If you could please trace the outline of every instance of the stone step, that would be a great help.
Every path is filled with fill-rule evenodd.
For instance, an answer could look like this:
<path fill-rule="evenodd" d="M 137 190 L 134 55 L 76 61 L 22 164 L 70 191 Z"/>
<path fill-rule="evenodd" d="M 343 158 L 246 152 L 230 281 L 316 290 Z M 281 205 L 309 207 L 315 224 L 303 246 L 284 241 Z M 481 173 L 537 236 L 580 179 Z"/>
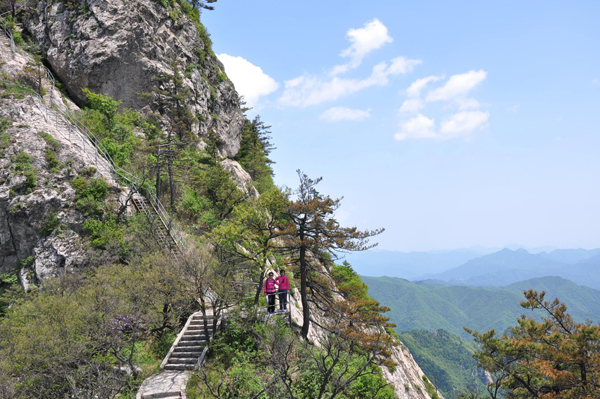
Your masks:
<path fill-rule="evenodd" d="M 204 326 L 204 321 L 200 320 L 192 320 L 189 325 L 198 326 Z M 212 329 L 213 325 L 212 321 L 207 322 L 209 330 L 210 329 Z"/>
<path fill-rule="evenodd" d="M 194 365 L 198 360 L 198 358 L 175 358 L 171 357 L 168 362 L 167 364 L 189 364 Z"/>
<path fill-rule="evenodd" d="M 178 391 L 171 391 L 169 392 L 161 392 L 144 394 L 142 395 L 142 399 L 173 399 L 177 398 L 180 399 L 181 397 L 180 392 Z"/>
<path fill-rule="evenodd" d="M 185 347 L 201 346 L 206 343 L 206 341 L 196 340 L 192 340 L 190 341 L 180 341 L 178 345 L 178 346 Z"/>
<path fill-rule="evenodd" d="M 193 369 L 193 366 L 182 364 L 168 364 L 166 365 L 165 366 L 165 370 L 189 370 Z"/>
<path fill-rule="evenodd" d="M 205 340 L 207 335 L 200 331 L 186 331 L 182 336 L 181 338 L 195 339 L 200 339 Z"/>
<path fill-rule="evenodd" d="M 203 335 L 189 335 L 185 334 L 181 337 L 180 342 L 185 341 L 201 341 L 205 342 L 206 341 L 206 337 Z"/>
<path fill-rule="evenodd" d="M 193 357 L 197 358 L 201 356 L 202 352 L 201 350 L 199 351 L 192 351 L 178 352 L 174 352 L 171 354 L 171 358 L 189 358 Z"/>
<path fill-rule="evenodd" d="M 201 352 L 204 348 L 203 346 L 197 345 L 182 345 L 184 346 L 179 346 L 174 349 L 173 354 L 177 353 L 186 352 L 196 352 L 200 351 Z"/>
<path fill-rule="evenodd" d="M 189 324 L 187 329 L 190 330 L 204 330 L 205 328 L 203 324 L 204 323 L 191 323 Z M 209 325 L 207 329 L 208 329 L 209 332 L 212 332 L 213 328 L 212 329 L 212 325 Z"/>

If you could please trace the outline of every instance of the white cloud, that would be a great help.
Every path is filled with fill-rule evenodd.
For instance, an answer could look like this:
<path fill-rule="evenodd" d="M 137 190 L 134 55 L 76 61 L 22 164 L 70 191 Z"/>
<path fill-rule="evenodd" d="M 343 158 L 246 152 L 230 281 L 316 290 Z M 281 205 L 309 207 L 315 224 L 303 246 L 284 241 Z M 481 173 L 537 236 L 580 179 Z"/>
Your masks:
<path fill-rule="evenodd" d="M 411 85 L 407 90 L 406 88 L 406 94 L 410 97 L 419 97 L 422 90 L 428 83 L 440 80 L 444 78 L 442 74 L 441 76 L 429 76 L 424 78 L 418 79 L 414 82 Z"/>
<path fill-rule="evenodd" d="M 471 109 L 478 109 L 482 106 L 481 105 L 476 99 L 470 98 L 458 98 L 460 99 L 455 99 L 453 103 L 457 106 L 461 111 Z"/>
<path fill-rule="evenodd" d="M 331 122 L 336 122 L 344 120 L 361 121 L 365 119 L 370 117 L 370 109 L 365 110 L 346 108 L 348 107 L 334 107 L 329 109 L 322 114 L 319 119 L 324 120 Z"/>
<path fill-rule="evenodd" d="M 396 75 L 409 73 L 413 71 L 416 66 L 422 64 L 422 60 L 414 60 L 408 59 L 404 57 L 397 57 L 392 60 L 392 64 L 388 70 L 388 74 L 392 75 Z"/>
<path fill-rule="evenodd" d="M 480 111 L 463 111 L 455 114 L 441 123 L 440 133 L 445 135 L 454 136 L 462 134 L 469 133 L 485 124 L 489 118 L 489 113 Z"/>
<path fill-rule="evenodd" d="M 372 51 L 380 48 L 387 43 L 391 43 L 394 39 L 388 33 L 387 27 L 377 19 L 365 23 L 364 28 L 352 29 L 348 30 L 346 36 L 351 43 L 351 46 L 341 52 L 340 56 L 350 58 L 350 62 L 346 64 L 335 66 L 330 74 L 335 75 L 346 72 L 359 66 L 362 62 L 365 56 Z"/>
<path fill-rule="evenodd" d="M 411 113 L 415 114 L 417 113 L 424 108 L 424 104 L 423 101 L 417 98 L 413 98 L 415 99 L 408 99 L 404 101 L 400 109 L 400 112 L 405 113 Z"/>
<path fill-rule="evenodd" d="M 596 78 L 595 77 L 592 81 L 592 84 L 597 85 L 599 85 L 600 83 L 600 79 Z"/>
<path fill-rule="evenodd" d="M 445 76 L 430 76 L 416 80 L 406 90 L 407 99 L 403 103 L 400 109 L 400 114 L 416 114 L 416 116 L 402 120 L 400 127 L 400 131 L 394 135 L 396 140 L 402 140 L 413 138 L 447 139 L 465 136 L 477 129 L 485 126 L 489 118 L 489 112 L 478 111 L 481 105 L 477 99 L 465 97 L 467 93 L 486 78 L 487 72 L 480 70 L 451 76 L 442 86 L 429 92 L 424 102 L 421 98 L 421 92 L 431 82 L 442 80 Z M 456 110 L 454 114 L 444 117 L 438 129 L 435 125 L 434 120 L 420 113 L 425 106 L 425 102 L 438 101 L 446 102 L 440 107 L 441 111 Z"/>
<path fill-rule="evenodd" d="M 487 72 L 483 70 L 476 71 L 472 70 L 464 74 L 458 74 L 451 76 L 443 86 L 429 92 L 426 98 L 426 101 L 438 101 L 451 100 L 457 97 L 465 94 L 482 82 L 486 79 Z"/>
<path fill-rule="evenodd" d="M 274 92 L 280 86 L 275 80 L 263 72 L 261 68 L 240 57 L 231 56 L 226 54 L 219 54 L 218 58 L 224 65 L 228 77 L 233 82 L 238 93 L 243 96 L 248 107 L 253 107 L 257 102 L 260 97 Z"/>
<path fill-rule="evenodd" d="M 412 60 L 401 57 L 393 59 L 390 66 L 384 62 L 378 64 L 374 67 L 370 76 L 364 79 L 349 79 L 334 77 L 329 80 L 323 80 L 322 78 L 308 75 L 304 75 L 285 82 L 285 90 L 278 102 L 285 106 L 293 106 L 304 107 L 321 103 L 323 102 L 336 100 L 372 86 L 383 86 L 389 83 L 389 76 L 397 75 L 411 72 L 415 66 L 421 64 L 421 60 Z"/>
<path fill-rule="evenodd" d="M 396 133 L 394 137 L 399 141 L 411 138 L 435 138 L 440 136 L 434 131 L 434 119 L 429 118 L 419 113 L 418 115 L 402 123 L 401 126 L 400 132 Z"/>
<path fill-rule="evenodd" d="M 520 107 L 520 105 L 518 104 L 516 104 L 512 106 L 507 108 L 506 111 L 512 113 L 517 113 Z"/>
<path fill-rule="evenodd" d="M 398 141 L 409 139 L 448 139 L 465 136 L 474 131 L 475 129 L 484 127 L 489 118 L 489 113 L 480 111 L 464 111 L 457 113 L 442 121 L 439 131 L 435 129 L 435 121 L 421 114 L 402 122 L 400 127 L 400 131 L 393 136 Z"/>

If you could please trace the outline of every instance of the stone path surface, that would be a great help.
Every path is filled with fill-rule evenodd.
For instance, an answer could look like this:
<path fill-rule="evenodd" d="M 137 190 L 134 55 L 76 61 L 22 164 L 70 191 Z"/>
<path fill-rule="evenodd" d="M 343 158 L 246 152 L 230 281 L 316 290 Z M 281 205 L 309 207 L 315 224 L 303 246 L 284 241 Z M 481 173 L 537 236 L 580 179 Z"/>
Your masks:
<path fill-rule="evenodd" d="M 150 377 L 143 382 L 136 396 L 136 399 L 151 399 L 158 398 L 167 399 L 186 398 L 185 392 L 187 383 L 190 377 L 190 373 L 187 371 L 163 371 Z"/>

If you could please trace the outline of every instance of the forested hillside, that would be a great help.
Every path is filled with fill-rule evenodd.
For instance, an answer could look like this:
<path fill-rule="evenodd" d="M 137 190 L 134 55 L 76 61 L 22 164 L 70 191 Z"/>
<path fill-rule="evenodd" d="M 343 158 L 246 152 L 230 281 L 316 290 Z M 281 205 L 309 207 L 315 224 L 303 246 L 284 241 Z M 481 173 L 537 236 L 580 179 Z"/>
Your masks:
<path fill-rule="evenodd" d="M 545 292 L 548 299 L 558 298 L 566 304 L 575 321 L 582 322 L 589 320 L 596 322 L 600 321 L 600 291 L 574 283 L 559 277 L 546 277 L 533 279 L 498 288 L 487 287 L 449 286 L 420 282 L 415 283 L 402 279 L 386 277 L 375 278 L 362 276 L 362 280 L 369 286 L 369 294 L 384 305 L 390 307 L 390 318 L 404 343 L 408 346 L 420 366 L 432 381 L 437 379 L 439 388 L 446 397 L 452 397 L 470 387 L 476 388 L 486 378 L 477 370 L 476 363 L 471 357 L 476 348 L 472 342 L 472 337 L 463 327 L 479 331 L 495 330 L 500 334 L 506 332 L 525 311 L 519 304 L 522 300 L 524 291 L 531 289 Z M 527 315 L 539 319 L 543 313 L 539 312 Z"/>

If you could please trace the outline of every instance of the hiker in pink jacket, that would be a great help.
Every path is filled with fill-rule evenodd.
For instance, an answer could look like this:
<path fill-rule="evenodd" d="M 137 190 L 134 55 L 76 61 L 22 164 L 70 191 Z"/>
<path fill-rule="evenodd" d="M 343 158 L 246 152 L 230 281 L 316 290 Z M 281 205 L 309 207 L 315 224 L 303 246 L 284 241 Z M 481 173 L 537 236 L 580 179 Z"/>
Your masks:
<path fill-rule="evenodd" d="M 279 307 L 279 312 L 283 312 L 287 311 L 287 302 L 289 287 L 289 278 L 285 274 L 285 270 L 282 269 L 279 276 L 275 279 L 275 283 L 278 285 Z"/>
<path fill-rule="evenodd" d="M 268 314 L 273 314 L 275 311 L 275 298 L 277 290 L 276 287 L 276 283 L 273 277 L 273 272 L 269 272 L 267 278 L 264 282 L 264 292 L 266 296 L 268 306 L 267 311 Z"/>

